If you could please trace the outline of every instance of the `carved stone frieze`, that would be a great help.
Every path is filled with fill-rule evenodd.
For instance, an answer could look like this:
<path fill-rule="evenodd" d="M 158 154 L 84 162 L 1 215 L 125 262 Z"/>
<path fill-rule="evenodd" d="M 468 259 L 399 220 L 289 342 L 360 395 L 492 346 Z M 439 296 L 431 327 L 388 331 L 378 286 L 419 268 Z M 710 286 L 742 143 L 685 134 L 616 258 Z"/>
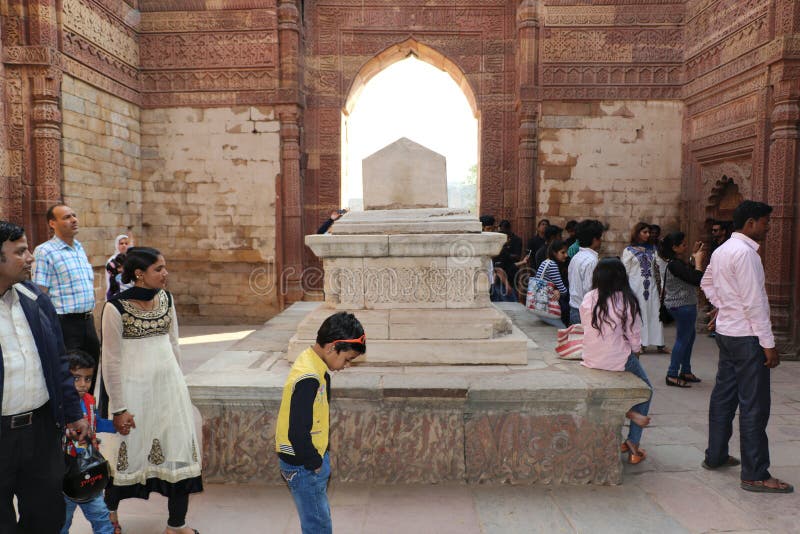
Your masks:
<path fill-rule="evenodd" d="M 143 13 L 152 12 L 185 11 L 204 11 L 209 9 L 208 2 L 193 0 L 137 0 L 138 9 Z M 238 10 L 261 9 L 274 7 L 276 0 L 213 0 L 213 9 L 218 10 Z"/>
<path fill-rule="evenodd" d="M 165 12 L 146 14 L 142 19 L 139 29 L 141 33 L 153 33 L 219 31 L 238 31 L 244 28 L 252 30 L 272 30 L 277 27 L 277 14 L 275 9 L 259 9 L 244 11 L 231 11 Z"/>
<path fill-rule="evenodd" d="M 627 6 L 619 5 L 582 5 L 560 6 L 548 5 L 545 9 L 545 21 L 548 26 L 575 26 L 660 25 L 669 24 L 676 25 L 682 23 L 684 19 L 683 6 L 677 3 L 658 5 L 648 5 L 631 9 Z"/>
<path fill-rule="evenodd" d="M 3 48 L 3 63 L 26 65 L 49 65 L 56 62 L 58 53 L 55 49 L 43 46 L 9 46 Z"/>
<path fill-rule="evenodd" d="M 238 70 L 218 69 L 214 70 L 204 69 L 205 70 L 182 71 L 146 71 L 142 73 L 142 92 L 196 91 L 251 91 L 256 90 L 261 91 L 275 89 L 277 85 L 274 69 L 258 69 Z"/>
<path fill-rule="evenodd" d="M 689 143 L 691 150 L 695 151 L 711 147 L 725 145 L 732 142 L 748 138 L 754 138 L 757 134 L 757 129 L 756 124 L 752 123 L 719 133 L 714 134 L 694 140 Z"/>
<path fill-rule="evenodd" d="M 63 0 L 63 25 L 75 33 L 92 42 L 108 53 L 112 54 L 134 68 L 139 66 L 139 48 L 137 33 L 86 0 Z"/>
<path fill-rule="evenodd" d="M 742 98 L 690 118 L 690 138 L 695 139 L 707 136 L 718 131 L 734 128 L 745 122 L 751 122 L 756 120 L 759 101 L 758 94 L 754 93 Z"/>
<path fill-rule="evenodd" d="M 236 105 L 262 105 L 266 102 L 275 102 L 276 91 L 245 91 L 237 90 L 235 91 L 193 92 L 164 92 L 145 93 L 141 95 L 141 105 L 145 108 L 174 107 L 214 107 Z"/>
<path fill-rule="evenodd" d="M 598 29 L 563 29 L 547 28 L 543 31 L 542 44 L 542 61 L 547 62 L 680 62 L 683 58 L 681 43 L 682 31 L 676 28 Z"/>
<path fill-rule="evenodd" d="M 769 27 L 765 16 L 755 20 L 737 32 L 732 34 L 719 43 L 686 61 L 687 79 L 693 79 L 724 64 L 765 43 L 769 40 Z"/>
<path fill-rule="evenodd" d="M 639 100 L 662 99 L 671 100 L 680 99 L 682 95 L 682 90 L 680 86 L 653 86 L 649 87 L 637 86 L 565 86 L 561 87 L 547 86 L 541 88 L 536 95 L 543 100 L 557 100 L 561 99 L 572 100 L 621 100 L 630 99 Z"/>
<path fill-rule="evenodd" d="M 543 65 L 542 70 L 542 85 L 678 85 L 683 81 L 682 67 L 676 64 L 650 65 L 643 66 L 627 64 L 605 65 L 585 65 L 581 64 L 567 65 Z"/>
<path fill-rule="evenodd" d="M 770 0 L 719 0 L 712 8 L 706 9 L 691 18 L 687 18 L 685 29 L 685 53 L 687 58 L 692 57 L 706 48 L 748 25 L 753 21 L 766 16 L 770 4 Z"/>
<path fill-rule="evenodd" d="M 768 80 L 767 74 L 764 72 L 753 77 L 745 78 L 722 84 L 718 87 L 713 88 L 714 92 L 704 96 L 700 96 L 687 99 L 687 112 L 690 117 L 722 104 L 736 99 L 749 93 L 761 90 L 767 86 Z"/>
<path fill-rule="evenodd" d="M 267 67 L 276 65 L 277 36 L 274 31 L 249 31 L 232 33 L 154 34 L 143 34 L 140 39 L 141 49 L 141 68 L 146 69 L 185 68 L 254 67 Z"/>
<path fill-rule="evenodd" d="M 63 53 L 69 56 L 85 65 L 89 66 L 101 73 L 135 90 L 139 89 L 139 69 L 119 59 L 96 45 L 82 36 L 66 30 L 63 35 Z"/>
<path fill-rule="evenodd" d="M 702 198 L 705 206 L 712 206 L 717 204 L 719 200 L 719 194 L 729 182 L 735 183 L 744 198 L 751 198 L 752 192 L 752 159 L 735 159 L 701 165 L 700 178 L 702 190 Z"/>

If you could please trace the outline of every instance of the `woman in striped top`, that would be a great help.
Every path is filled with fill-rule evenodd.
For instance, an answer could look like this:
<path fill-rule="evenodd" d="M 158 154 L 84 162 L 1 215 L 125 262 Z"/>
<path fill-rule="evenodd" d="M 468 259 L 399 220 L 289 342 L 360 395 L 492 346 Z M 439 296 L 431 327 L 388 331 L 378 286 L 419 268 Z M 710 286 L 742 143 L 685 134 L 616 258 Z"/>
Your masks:
<path fill-rule="evenodd" d="M 562 319 L 539 317 L 542 321 L 558 328 L 565 328 L 566 323 L 565 319 L 565 309 L 568 317 L 569 299 L 569 292 L 561 273 L 559 266 L 566 261 L 568 245 L 563 241 L 556 239 L 548 246 L 548 258 L 540 264 L 536 274 L 536 278 L 542 278 L 553 283 L 560 293 L 560 297 L 559 301 L 562 312 Z"/>

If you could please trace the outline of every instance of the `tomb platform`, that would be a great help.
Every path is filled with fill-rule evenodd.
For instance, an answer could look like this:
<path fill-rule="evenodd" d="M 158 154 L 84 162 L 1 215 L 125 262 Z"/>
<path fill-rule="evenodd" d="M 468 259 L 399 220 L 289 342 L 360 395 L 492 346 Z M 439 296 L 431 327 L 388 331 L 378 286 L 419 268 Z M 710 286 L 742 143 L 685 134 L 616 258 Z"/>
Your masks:
<path fill-rule="evenodd" d="M 431 208 L 380 210 L 348 213 L 335 223 L 332 234 L 306 236 L 305 242 L 323 262 L 325 304 L 304 319 L 289 344 L 288 357 L 291 362 L 303 350 L 314 343 L 318 327 L 326 317 L 338 310 L 351 311 L 364 325 L 369 343 L 367 353 L 358 360 L 380 364 L 526 364 L 529 339 L 501 312 L 491 305 L 489 298 L 489 265 L 506 241 L 506 234 L 481 231 L 480 221 L 464 209 Z"/>
<path fill-rule="evenodd" d="M 498 303 L 490 307 L 501 313 L 525 339 L 525 364 L 434 365 L 359 363 L 332 376 L 331 428 L 330 451 L 336 479 L 343 481 L 379 483 L 619 484 L 622 480 L 620 449 L 625 411 L 648 397 L 648 389 L 634 375 L 586 369 L 577 362 L 559 360 L 554 352 L 555 331 L 516 303 Z M 300 324 L 310 315 L 335 312 L 321 303 L 305 302 L 292 305 L 249 336 L 213 358 L 186 377 L 191 395 L 203 418 L 203 469 L 206 482 L 282 484 L 274 447 L 275 426 L 284 383 L 291 365 L 287 358 L 292 337 L 303 330 Z M 368 353 L 374 349 L 370 328 L 366 325 Z"/>

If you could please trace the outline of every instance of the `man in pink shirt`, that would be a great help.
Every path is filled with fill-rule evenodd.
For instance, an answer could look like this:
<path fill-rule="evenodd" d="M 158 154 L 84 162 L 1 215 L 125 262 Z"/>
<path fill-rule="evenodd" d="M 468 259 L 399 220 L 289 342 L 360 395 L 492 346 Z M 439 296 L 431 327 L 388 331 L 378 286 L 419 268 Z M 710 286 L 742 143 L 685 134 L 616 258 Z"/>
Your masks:
<path fill-rule="evenodd" d="M 709 406 L 709 443 L 705 453 L 704 468 L 713 469 L 741 465 L 741 487 L 749 491 L 771 493 L 789 493 L 794 490 L 791 485 L 771 476 L 768 470 L 770 463 L 766 429 L 770 413 L 770 369 L 779 365 L 779 357 L 771 329 L 770 310 L 765 288 L 765 278 L 757 241 L 763 241 L 768 231 L 772 207 L 761 202 L 743 201 L 734 212 L 734 232 L 728 240 L 713 252 L 709 265 L 701 281 L 701 287 L 717 311 L 714 317 L 717 343 L 720 349 L 717 375 Z M 728 454 L 728 446 L 737 405 L 740 410 L 740 434 L 741 462 Z"/>

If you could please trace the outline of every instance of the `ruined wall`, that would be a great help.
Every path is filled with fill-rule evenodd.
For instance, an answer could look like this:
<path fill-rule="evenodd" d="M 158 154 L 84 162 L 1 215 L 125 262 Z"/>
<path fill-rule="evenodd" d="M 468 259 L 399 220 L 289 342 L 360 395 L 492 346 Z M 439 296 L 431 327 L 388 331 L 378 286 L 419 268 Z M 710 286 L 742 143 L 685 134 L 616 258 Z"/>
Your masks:
<path fill-rule="evenodd" d="M 549 101 L 542 104 L 542 115 L 539 125 L 538 210 L 541 215 L 562 226 L 571 219 L 597 218 L 611 227 L 604 237 L 604 252 L 616 255 L 627 245 L 631 228 L 640 220 L 660 224 L 665 231 L 677 229 L 680 217 L 681 139 L 683 103 L 671 101 L 618 101 L 562 102 Z"/>
<path fill-rule="evenodd" d="M 141 229 L 140 216 L 142 204 L 140 173 L 140 110 L 138 106 L 100 90 L 65 74 L 62 84 L 62 145 L 63 177 L 62 188 L 63 200 L 75 210 L 79 217 L 81 228 L 79 237 L 98 275 L 103 275 L 106 259 L 112 254 L 114 237 L 121 233 L 130 233 L 136 241 L 140 241 Z"/>
<path fill-rule="evenodd" d="M 280 172 L 279 125 L 271 108 L 242 106 L 223 108 L 182 108 L 142 110 L 142 226 L 146 242 L 164 252 L 171 273 L 169 287 L 175 293 L 179 314 L 194 322 L 259 322 L 277 311 L 275 280 L 275 229 L 276 175 Z"/>

